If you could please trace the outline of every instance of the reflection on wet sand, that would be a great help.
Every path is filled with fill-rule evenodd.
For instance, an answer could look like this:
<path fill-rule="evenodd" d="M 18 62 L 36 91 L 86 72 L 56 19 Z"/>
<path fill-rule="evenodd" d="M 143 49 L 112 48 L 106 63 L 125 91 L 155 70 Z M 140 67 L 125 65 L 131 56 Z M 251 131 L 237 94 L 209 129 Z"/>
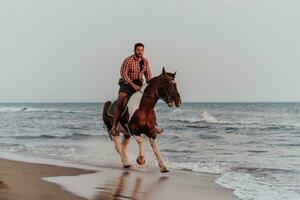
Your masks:
<path fill-rule="evenodd" d="M 0 189 L 8 189 L 8 186 L 2 181 L 0 181 Z"/>
<path fill-rule="evenodd" d="M 143 184 L 144 180 L 145 179 L 140 176 L 132 176 L 130 172 L 128 171 L 124 171 L 121 176 L 114 180 L 110 181 L 103 187 L 96 187 L 99 191 L 95 196 L 95 200 L 121 200 L 126 199 L 139 200 L 143 199 L 144 200 L 149 199 L 151 196 L 152 192 L 156 192 L 160 189 L 162 189 L 163 184 L 166 183 L 169 178 L 164 176 L 160 177 L 157 179 L 147 183 Z M 130 183 L 128 182 L 132 182 L 132 184 Z"/>
<path fill-rule="evenodd" d="M 163 174 L 155 168 L 129 169 L 125 170 L 116 168 L 103 168 L 95 173 L 85 174 L 74 176 L 50 177 L 44 178 L 44 180 L 59 184 L 66 190 L 78 196 L 91 200 L 163 200 L 161 199 L 170 200 L 181 200 L 185 199 L 190 200 L 208 200 L 212 199 L 223 200 L 229 200 L 238 199 L 232 196 L 232 191 L 221 187 L 214 183 L 218 175 L 196 173 L 192 173 L 184 171 L 178 171 L 174 170 L 167 174 Z"/>

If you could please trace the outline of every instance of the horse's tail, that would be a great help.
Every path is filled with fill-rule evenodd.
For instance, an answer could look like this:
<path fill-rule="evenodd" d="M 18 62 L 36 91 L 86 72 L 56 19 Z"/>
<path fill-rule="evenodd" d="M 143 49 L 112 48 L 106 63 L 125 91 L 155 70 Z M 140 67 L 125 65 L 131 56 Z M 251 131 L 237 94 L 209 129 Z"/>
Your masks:
<path fill-rule="evenodd" d="M 112 117 L 109 116 L 108 113 L 109 106 L 111 105 L 111 101 L 107 101 L 107 103 L 106 101 L 103 107 L 102 116 L 102 118 L 106 126 L 107 130 L 110 130 L 112 127 Z"/>

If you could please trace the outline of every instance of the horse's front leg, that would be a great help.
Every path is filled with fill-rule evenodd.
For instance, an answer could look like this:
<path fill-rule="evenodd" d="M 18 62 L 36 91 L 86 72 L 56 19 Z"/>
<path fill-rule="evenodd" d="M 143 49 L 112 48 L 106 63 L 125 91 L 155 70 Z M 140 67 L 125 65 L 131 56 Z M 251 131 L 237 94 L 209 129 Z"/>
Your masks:
<path fill-rule="evenodd" d="M 143 165 L 145 164 L 144 151 L 144 145 L 143 138 L 140 136 L 135 136 L 137 142 L 139 146 L 139 156 L 137 158 L 137 160 L 136 160 L 139 165 Z"/>
<path fill-rule="evenodd" d="M 123 167 L 126 168 L 132 167 L 131 166 L 127 159 L 126 160 L 126 156 L 124 156 L 122 149 L 121 140 L 119 135 L 116 136 L 113 136 L 112 138 L 114 142 L 115 146 L 115 148 L 117 152 L 120 155 L 121 159 L 122 164 L 123 162 Z"/>
<path fill-rule="evenodd" d="M 160 169 L 161 172 L 169 172 L 169 171 L 164 163 L 164 162 L 161 157 L 159 148 L 157 144 L 157 139 L 150 138 L 150 142 L 154 153 L 155 154 L 158 161 L 158 162 Z"/>

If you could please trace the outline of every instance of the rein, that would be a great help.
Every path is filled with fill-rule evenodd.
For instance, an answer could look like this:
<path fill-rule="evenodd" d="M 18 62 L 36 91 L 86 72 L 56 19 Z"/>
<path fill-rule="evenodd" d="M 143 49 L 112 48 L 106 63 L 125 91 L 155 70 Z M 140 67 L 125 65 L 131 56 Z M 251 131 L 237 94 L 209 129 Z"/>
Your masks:
<path fill-rule="evenodd" d="M 158 99 L 163 99 L 161 100 L 166 101 L 166 98 L 163 97 L 158 94 L 158 89 L 161 89 L 159 88 L 157 89 L 156 90 L 156 95 Z M 140 90 L 138 90 L 143 96 L 151 98 L 156 98 L 152 96 L 143 92 Z"/>

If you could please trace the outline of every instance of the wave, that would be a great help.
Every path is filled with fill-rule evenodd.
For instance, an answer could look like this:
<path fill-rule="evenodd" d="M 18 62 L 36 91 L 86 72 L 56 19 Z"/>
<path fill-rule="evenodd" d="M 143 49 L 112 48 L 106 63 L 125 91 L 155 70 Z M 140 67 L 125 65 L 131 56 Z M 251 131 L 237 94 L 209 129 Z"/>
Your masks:
<path fill-rule="evenodd" d="M 0 107 L 0 112 L 54 112 L 75 113 L 79 113 L 83 111 L 75 111 L 65 110 L 50 108 L 42 108 L 26 107 Z"/>
<path fill-rule="evenodd" d="M 19 146 L 23 146 L 23 144 L 14 143 L 10 143 L 0 142 L 0 146 L 3 148 L 12 147 Z"/>
<path fill-rule="evenodd" d="M 79 140 L 84 139 L 97 138 L 106 137 L 104 138 L 109 138 L 109 136 L 107 135 L 99 135 L 85 134 L 77 133 L 74 133 L 70 134 L 61 136 L 57 136 L 45 134 L 37 135 L 24 135 L 12 136 L 8 136 L 9 138 L 20 139 L 64 139 Z"/>
<path fill-rule="evenodd" d="M 44 134 L 41 135 L 34 136 L 30 135 L 26 135 L 14 136 L 9 136 L 10 138 L 19 139 L 53 139 L 58 137 L 50 135 Z"/>
<path fill-rule="evenodd" d="M 291 124 L 284 122 L 274 122 L 252 121 L 240 121 L 238 120 L 234 121 L 230 120 L 222 121 L 213 116 L 209 113 L 205 111 L 203 112 L 202 112 L 200 117 L 184 117 L 184 116 L 173 118 L 170 119 L 171 122 L 178 122 L 178 124 L 172 125 L 177 128 L 180 124 L 184 124 L 184 127 L 178 127 L 182 129 L 186 128 L 205 129 L 216 128 L 216 126 L 223 126 L 225 131 L 228 133 L 238 131 L 246 126 L 247 126 L 248 129 L 255 129 L 263 131 L 269 130 L 272 131 L 279 131 L 283 130 L 290 131 L 298 130 L 299 129 L 300 125 L 295 124 Z"/>
<path fill-rule="evenodd" d="M 217 135 L 205 133 L 206 134 L 198 134 L 198 137 L 202 139 L 206 139 L 211 140 L 221 139 L 222 137 Z"/>
<path fill-rule="evenodd" d="M 96 139 L 99 138 L 97 139 L 102 138 L 107 138 L 107 139 L 109 138 L 108 134 L 104 135 L 100 135 L 86 134 L 77 133 L 73 133 L 73 134 L 62 136 L 59 138 L 66 139 L 78 140 L 83 139 L 92 139 L 92 138 Z"/>
<path fill-rule="evenodd" d="M 162 152 L 177 153 L 187 153 L 185 154 L 197 153 L 197 151 L 189 150 L 182 150 L 168 149 L 164 149 L 160 151 L 162 151 Z"/>
<path fill-rule="evenodd" d="M 201 117 L 202 118 L 194 118 L 196 117 L 192 118 L 193 117 L 185 118 L 172 118 L 171 121 L 187 123 L 193 123 L 191 124 L 195 123 L 204 122 L 213 124 L 220 123 L 222 123 L 217 120 L 217 119 L 207 112 L 206 111 L 202 112 Z"/>
<path fill-rule="evenodd" d="M 196 118 L 171 118 L 170 121 L 174 122 L 189 123 L 197 123 L 201 122 L 201 120 Z"/>
<path fill-rule="evenodd" d="M 202 173 L 221 174 L 227 172 L 225 171 L 230 171 L 231 167 L 228 163 L 208 163 L 196 162 L 172 162 L 168 164 L 171 168 L 183 170 L 188 171 L 190 171 Z"/>
<path fill-rule="evenodd" d="M 252 153 L 267 153 L 270 151 L 262 150 L 247 150 L 247 152 Z"/>
<path fill-rule="evenodd" d="M 300 199 L 299 187 L 299 183 L 291 184 L 291 180 L 296 180 L 295 176 L 299 177 L 299 171 L 290 170 L 286 169 L 266 168 L 250 167 L 235 167 L 226 162 L 222 163 L 216 162 L 208 163 L 204 162 L 172 162 L 168 164 L 171 168 L 202 173 L 221 174 L 214 182 L 226 188 L 232 189 L 235 196 L 241 199 L 246 200 L 280 200 L 284 199 L 289 200 L 296 200 Z"/>
<path fill-rule="evenodd" d="M 50 108 L 39 108 L 27 107 L 25 108 L 21 111 L 32 112 L 63 112 L 62 110 Z"/>
<path fill-rule="evenodd" d="M 202 114 L 202 120 L 208 123 L 219 123 L 219 122 L 215 117 L 211 116 L 208 112 L 204 111 Z"/>
<path fill-rule="evenodd" d="M 188 125 L 185 127 L 191 128 L 202 129 L 206 129 L 213 128 L 213 126 L 207 125 L 195 124 L 191 124 L 193 125 Z"/>
<path fill-rule="evenodd" d="M 26 110 L 28 108 L 24 107 L 0 107 L 0 112 L 21 112 Z"/>
<path fill-rule="evenodd" d="M 293 200 L 300 199 L 300 195 L 297 191 L 297 185 L 290 184 L 290 180 L 283 178 L 279 175 L 273 172 L 272 174 L 266 175 L 264 171 L 260 172 L 254 171 L 255 172 L 247 171 L 232 171 L 222 174 L 215 182 L 220 185 L 227 188 L 233 189 L 234 195 L 244 200 L 280 200 L 284 199 L 289 200 Z M 278 179 L 276 182 L 272 181 L 274 179 Z"/>

